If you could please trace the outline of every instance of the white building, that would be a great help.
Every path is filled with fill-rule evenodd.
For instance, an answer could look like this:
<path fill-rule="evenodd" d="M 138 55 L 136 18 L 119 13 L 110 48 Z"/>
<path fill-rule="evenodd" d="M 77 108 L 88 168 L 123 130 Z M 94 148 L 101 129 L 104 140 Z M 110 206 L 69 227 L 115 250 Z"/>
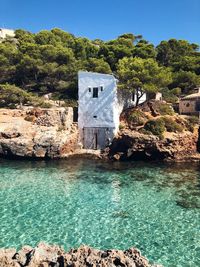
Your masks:
<path fill-rule="evenodd" d="M 92 149 L 100 149 L 104 148 L 109 145 L 112 140 L 114 136 L 117 132 L 119 127 L 119 112 L 117 94 L 117 89 L 116 80 L 113 75 L 95 73 L 79 71 L 78 75 L 79 89 L 79 99 L 78 120 L 78 124 L 80 136 L 80 140 L 83 145 L 83 148 Z"/>
<path fill-rule="evenodd" d="M 4 39 L 9 36 L 10 37 L 15 37 L 15 31 L 11 29 L 8 29 L 0 28 L 0 39 Z"/>
<path fill-rule="evenodd" d="M 125 91 L 117 90 L 117 81 L 113 75 L 96 73 L 81 71 L 78 74 L 78 82 L 79 86 L 78 97 L 79 98 L 78 102 L 79 106 L 78 111 L 78 123 L 80 138 L 83 148 L 90 149 L 102 149 L 109 145 L 117 132 L 119 128 L 119 116 L 123 109 L 135 106 L 136 102 L 136 95 Z M 147 95 L 143 94 L 139 101 L 139 105 L 147 100 Z"/>

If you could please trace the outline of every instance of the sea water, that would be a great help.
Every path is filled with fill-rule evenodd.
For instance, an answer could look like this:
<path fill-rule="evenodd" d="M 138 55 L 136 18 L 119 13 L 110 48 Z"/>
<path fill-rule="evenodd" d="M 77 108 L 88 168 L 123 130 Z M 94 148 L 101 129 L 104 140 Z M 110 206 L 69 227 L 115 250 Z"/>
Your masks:
<path fill-rule="evenodd" d="M 135 246 L 152 262 L 160 263 L 167 267 L 200 267 L 200 166 L 191 164 L 138 163 L 132 162 L 126 163 L 93 161 L 89 160 L 32 161 L 12 160 L 6 160 L 0 159 L 0 247 L 14 247 L 19 248 L 25 244 L 33 246 L 42 241 L 52 244 L 62 245 L 66 250 L 86 244 L 96 248 L 105 249 L 113 248 L 118 249 L 125 249 Z"/>

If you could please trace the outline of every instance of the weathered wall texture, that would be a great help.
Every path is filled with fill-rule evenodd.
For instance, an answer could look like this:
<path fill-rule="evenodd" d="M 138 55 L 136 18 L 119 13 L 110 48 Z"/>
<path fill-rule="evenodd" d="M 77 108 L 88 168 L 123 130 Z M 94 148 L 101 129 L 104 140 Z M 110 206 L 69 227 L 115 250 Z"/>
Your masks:
<path fill-rule="evenodd" d="M 83 145 L 84 148 L 91 149 L 101 149 L 105 147 L 117 132 L 119 127 L 119 109 L 117 95 L 117 91 L 116 80 L 113 75 L 85 72 L 80 71 L 79 74 L 79 99 L 78 120 L 78 124 L 80 136 L 80 141 Z M 98 88 L 98 97 L 93 98 L 93 88 Z"/>
<path fill-rule="evenodd" d="M 79 72 L 79 113 L 78 124 L 79 128 L 88 127 L 109 127 L 118 128 L 119 122 L 119 115 L 117 97 L 117 93 L 116 80 L 112 75 L 95 73 L 85 72 Z M 99 91 L 98 98 L 92 98 L 92 89 L 90 93 L 88 88 L 99 87 L 103 85 L 103 91 Z M 98 116 L 95 119 L 94 116 Z"/>
<path fill-rule="evenodd" d="M 181 101 L 180 99 L 179 106 L 179 110 L 180 114 L 188 114 L 197 113 L 196 110 L 196 99 L 191 99 L 185 100 L 187 99 L 182 99 Z"/>

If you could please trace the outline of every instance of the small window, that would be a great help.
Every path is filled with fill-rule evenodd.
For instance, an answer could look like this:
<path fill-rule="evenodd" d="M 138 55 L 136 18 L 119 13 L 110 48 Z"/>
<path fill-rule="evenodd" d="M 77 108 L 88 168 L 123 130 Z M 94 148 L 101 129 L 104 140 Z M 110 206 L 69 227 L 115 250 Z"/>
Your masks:
<path fill-rule="evenodd" d="M 94 87 L 93 90 L 93 98 L 98 98 L 98 87 Z"/>
<path fill-rule="evenodd" d="M 132 101 L 135 102 L 135 93 L 132 93 Z"/>
<path fill-rule="evenodd" d="M 96 114 L 94 117 L 93 115 L 93 118 L 97 118 Z"/>
<path fill-rule="evenodd" d="M 102 87 L 104 86 L 100 86 L 100 88 L 101 92 L 102 92 L 104 88 Z"/>
<path fill-rule="evenodd" d="M 88 87 L 88 91 L 91 92 L 91 87 Z"/>

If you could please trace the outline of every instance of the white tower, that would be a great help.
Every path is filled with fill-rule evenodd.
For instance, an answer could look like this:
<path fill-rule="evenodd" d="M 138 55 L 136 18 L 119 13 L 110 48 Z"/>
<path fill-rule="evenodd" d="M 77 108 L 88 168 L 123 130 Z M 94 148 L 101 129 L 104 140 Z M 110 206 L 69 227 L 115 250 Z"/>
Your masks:
<path fill-rule="evenodd" d="M 79 97 L 78 120 L 78 124 L 80 136 L 80 141 L 82 142 L 83 148 L 90 149 L 102 149 L 109 145 L 118 129 L 119 125 L 119 112 L 117 94 L 116 78 L 112 75 L 79 71 L 78 76 L 79 91 L 78 93 Z"/>

